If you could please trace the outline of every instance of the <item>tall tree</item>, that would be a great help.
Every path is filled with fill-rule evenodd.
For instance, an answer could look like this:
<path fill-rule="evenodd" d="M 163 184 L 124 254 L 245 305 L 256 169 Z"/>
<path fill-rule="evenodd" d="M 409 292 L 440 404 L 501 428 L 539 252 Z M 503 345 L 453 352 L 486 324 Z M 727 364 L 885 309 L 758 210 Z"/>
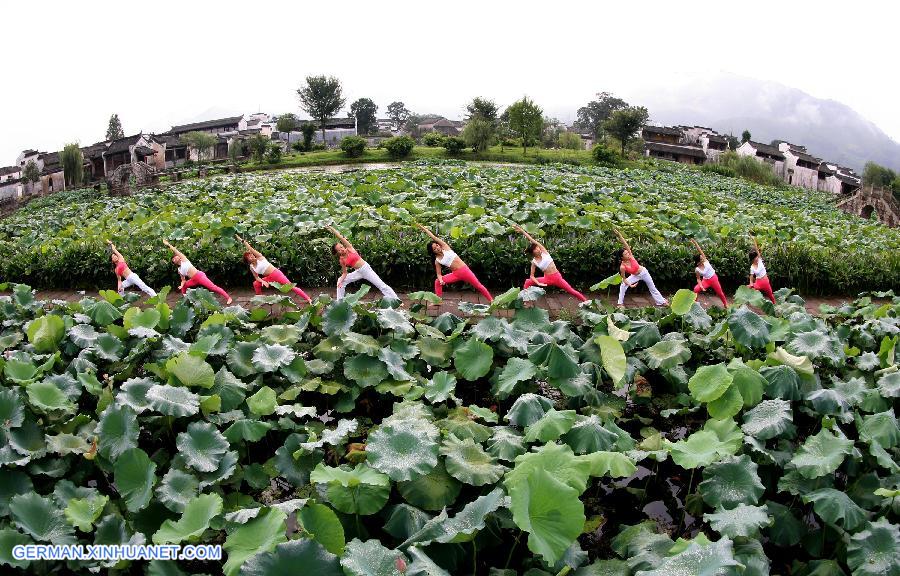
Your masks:
<path fill-rule="evenodd" d="M 64 179 L 66 187 L 76 187 L 81 185 L 83 177 L 83 155 L 79 146 L 75 143 L 70 143 L 65 146 L 58 156 L 63 169 L 64 175 Z"/>
<path fill-rule="evenodd" d="M 124 137 L 124 133 L 121 122 L 117 114 L 113 113 L 110 117 L 106 134 L 106 140 L 109 141 L 119 139 Z"/>
<path fill-rule="evenodd" d="M 370 134 L 374 133 L 377 127 L 377 105 L 370 98 L 360 98 L 351 104 L 350 109 L 350 117 L 356 118 L 358 134 Z"/>
<path fill-rule="evenodd" d="M 892 170 L 888 168 L 871 161 L 865 163 L 862 179 L 863 184 L 871 186 L 894 189 L 896 191 L 900 190 L 894 187 L 898 182 L 898 175 Z"/>
<path fill-rule="evenodd" d="M 540 137 L 543 124 L 543 113 L 542 109 L 526 96 L 514 103 L 507 108 L 510 130 L 515 134 L 522 139 L 523 154 L 527 154 L 527 146 L 538 141 Z"/>
<path fill-rule="evenodd" d="M 295 131 L 299 124 L 299 119 L 292 113 L 286 113 L 279 116 L 276 121 L 276 129 L 280 132 L 284 132 L 289 133 Z"/>
<path fill-rule="evenodd" d="M 728 148 L 731 150 L 736 150 L 740 146 L 741 142 L 734 135 L 730 133 L 726 138 L 728 143 Z"/>
<path fill-rule="evenodd" d="M 215 145 L 217 141 L 216 137 L 208 133 L 199 131 L 193 131 L 185 134 L 180 137 L 181 142 L 185 144 L 189 147 L 197 150 L 197 155 L 198 165 L 202 163 L 202 159 L 205 153 Z"/>
<path fill-rule="evenodd" d="M 319 121 L 322 134 L 323 144 L 325 141 L 325 135 L 326 121 L 337 114 L 345 106 L 345 100 L 342 95 L 342 87 L 338 78 L 321 76 L 306 76 L 306 84 L 297 90 L 302 109 L 306 111 L 312 118 Z"/>
<path fill-rule="evenodd" d="M 30 192 L 33 192 L 34 184 L 40 180 L 40 171 L 34 160 L 29 160 L 25 166 L 22 175 L 22 181 L 26 188 L 30 188 Z"/>
<path fill-rule="evenodd" d="M 466 120 L 477 118 L 481 118 L 492 122 L 497 120 L 498 111 L 499 111 L 497 104 L 492 100 L 480 97 L 475 97 L 467 106 L 467 113 Z"/>
<path fill-rule="evenodd" d="M 399 101 L 396 101 L 389 104 L 387 108 L 387 115 L 398 130 L 403 128 L 412 113 L 406 108 L 403 102 Z"/>
<path fill-rule="evenodd" d="M 645 107 L 630 107 L 613 112 L 604 124 L 604 130 L 611 134 L 619 140 L 621 144 L 621 151 L 623 157 L 627 143 L 646 123 L 649 118 L 649 113 Z"/>
<path fill-rule="evenodd" d="M 498 120 L 498 106 L 492 100 L 476 96 L 467 106 L 467 122 L 462 135 L 467 145 L 472 147 L 475 152 L 485 151 L 492 143 L 495 136 Z"/>
<path fill-rule="evenodd" d="M 600 139 L 603 132 L 603 124 L 610 116 L 614 112 L 628 107 L 628 102 L 614 96 L 608 92 L 602 92 L 597 94 L 597 99 L 590 102 L 585 106 L 578 109 L 575 125 L 576 129 L 580 131 L 592 134 L 595 140 Z"/>
<path fill-rule="evenodd" d="M 256 135 L 248 139 L 248 145 L 254 160 L 258 163 L 262 162 L 269 147 L 270 139 L 262 134 L 256 134 Z"/>
<path fill-rule="evenodd" d="M 744 143 L 750 141 L 752 136 L 750 131 L 745 129 L 742 133 L 741 138 L 741 143 Z"/>

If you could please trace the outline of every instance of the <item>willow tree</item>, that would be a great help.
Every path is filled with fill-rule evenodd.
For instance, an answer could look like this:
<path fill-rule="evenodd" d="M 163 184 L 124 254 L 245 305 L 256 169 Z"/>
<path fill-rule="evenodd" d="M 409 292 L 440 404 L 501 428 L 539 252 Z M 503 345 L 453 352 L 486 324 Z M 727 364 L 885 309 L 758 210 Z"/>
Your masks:
<path fill-rule="evenodd" d="M 80 147 L 75 143 L 71 143 L 66 145 L 59 154 L 60 163 L 62 166 L 64 174 L 64 179 L 66 187 L 76 187 L 81 185 L 83 178 L 83 156 Z"/>
<path fill-rule="evenodd" d="M 197 156 L 198 166 L 202 163 L 202 158 L 205 152 L 212 148 L 217 143 L 217 138 L 209 133 L 198 131 L 193 131 L 185 134 L 180 137 L 181 142 L 186 145 L 197 150 Z"/>

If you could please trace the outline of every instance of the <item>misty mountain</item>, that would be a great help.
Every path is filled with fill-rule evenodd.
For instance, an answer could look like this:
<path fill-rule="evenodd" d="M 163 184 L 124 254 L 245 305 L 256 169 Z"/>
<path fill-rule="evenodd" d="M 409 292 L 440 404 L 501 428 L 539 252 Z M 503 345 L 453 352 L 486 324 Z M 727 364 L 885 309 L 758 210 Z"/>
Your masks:
<path fill-rule="evenodd" d="M 745 128 L 751 131 L 753 140 L 768 143 L 775 138 L 806 146 L 810 154 L 860 170 L 870 160 L 900 171 L 900 145 L 874 124 L 846 105 L 836 101 L 816 98 L 800 90 L 777 83 L 728 74 L 721 75 L 653 92 L 627 95 L 630 102 L 648 107 L 652 123 L 708 126 L 724 134 L 739 136 Z"/>

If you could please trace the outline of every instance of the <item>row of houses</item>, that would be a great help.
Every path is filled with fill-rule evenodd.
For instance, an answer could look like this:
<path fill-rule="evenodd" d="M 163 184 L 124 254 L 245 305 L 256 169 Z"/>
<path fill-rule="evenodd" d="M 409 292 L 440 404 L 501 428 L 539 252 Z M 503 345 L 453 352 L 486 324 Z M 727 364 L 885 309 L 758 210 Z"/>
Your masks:
<path fill-rule="evenodd" d="M 861 188 L 861 179 L 853 169 L 811 155 L 805 147 L 780 140 L 765 144 L 750 140 L 743 143 L 734 150 L 738 155 L 752 157 L 758 161 L 770 165 L 774 173 L 790 185 L 842 195 L 852 194 Z M 646 156 L 688 164 L 701 164 L 718 162 L 723 154 L 729 149 L 727 137 L 708 127 L 682 126 L 647 126 L 642 129 L 642 137 Z"/>

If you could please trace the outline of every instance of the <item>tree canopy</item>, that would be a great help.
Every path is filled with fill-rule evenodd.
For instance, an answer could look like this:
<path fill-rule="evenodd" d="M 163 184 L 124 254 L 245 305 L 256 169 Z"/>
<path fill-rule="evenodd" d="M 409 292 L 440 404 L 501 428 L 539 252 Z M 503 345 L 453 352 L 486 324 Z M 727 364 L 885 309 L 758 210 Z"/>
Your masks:
<path fill-rule="evenodd" d="M 342 93 L 342 86 L 340 80 L 331 76 L 320 75 L 306 77 L 305 85 L 299 88 L 297 92 L 301 104 L 301 108 L 313 118 L 319 121 L 322 134 L 323 142 L 325 141 L 325 124 L 328 118 L 333 117 L 344 107 L 345 103 Z"/>
<path fill-rule="evenodd" d="M 205 153 L 216 144 L 217 138 L 209 133 L 198 131 L 193 131 L 185 134 L 180 137 L 181 142 L 192 148 L 196 149 L 198 154 L 197 159 L 199 164 L 201 162 Z"/>
<path fill-rule="evenodd" d="M 387 114 L 395 126 L 399 129 L 403 127 L 411 115 L 410 109 L 409 111 L 403 102 L 399 101 L 394 101 L 387 106 Z"/>
<path fill-rule="evenodd" d="M 575 125 L 576 129 L 582 132 L 586 132 L 592 134 L 596 140 L 602 136 L 603 130 L 603 124 L 610 116 L 614 112 L 628 107 L 628 102 L 614 96 L 608 92 L 597 93 L 597 99 L 590 102 L 585 106 L 578 109 Z"/>
<path fill-rule="evenodd" d="M 741 138 L 741 143 L 743 143 L 747 142 L 751 140 L 752 136 L 750 131 L 745 129 L 742 133 Z"/>
<path fill-rule="evenodd" d="M 114 113 L 110 117 L 106 134 L 106 140 L 110 141 L 122 138 L 124 137 L 124 133 L 122 125 L 118 115 Z"/>
<path fill-rule="evenodd" d="M 495 137 L 497 123 L 498 107 L 495 102 L 487 98 L 475 97 L 467 106 L 467 123 L 463 131 L 462 136 L 468 146 L 470 146 L 477 152 L 485 150 L 490 146 Z"/>
<path fill-rule="evenodd" d="M 351 104 L 349 116 L 355 118 L 357 123 L 357 130 L 358 134 L 370 134 L 375 132 L 377 128 L 377 112 L 378 108 L 374 101 L 368 98 L 360 98 Z"/>
<path fill-rule="evenodd" d="M 630 106 L 613 112 L 604 124 L 604 130 L 618 139 L 621 145 L 621 153 L 624 156 L 627 143 L 646 123 L 649 118 L 649 113 L 645 107 Z"/>
<path fill-rule="evenodd" d="M 496 121 L 499 109 L 497 105 L 494 101 L 487 98 L 475 97 L 467 106 L 467 113 L 466 120 L 470 120 L 474 118 L 481 118 L 490 121 Z"/>
<path fill-rule="evenodd" d="M 80 148 L 77 143 L 70 143 L 65 146 L 59 155 L 60 163 L 63 168 L 65 183 L 67 187 L 76 187 L 81 185 L 83 177 L 83 155 Z"/>
<path fill-rule="evenodd" d="M 286 113 L 279 116 L 276 121 L 276 127 L 279 132 L 285 132 L 289 133 L 294 131 L 298 127 L 299 121 L 295 114 L 291 113 Z"/>
<path fill-rule="evenodd" d="M 509 106 L 507 110 L 509 119 L 509 126 L 511 131 L 522 140 L 523 153 L 527 153 L 527 146 L 538 141 L 540 137 L 543 126 L 543 113 L 542 109 L 526 96 Z"/>

